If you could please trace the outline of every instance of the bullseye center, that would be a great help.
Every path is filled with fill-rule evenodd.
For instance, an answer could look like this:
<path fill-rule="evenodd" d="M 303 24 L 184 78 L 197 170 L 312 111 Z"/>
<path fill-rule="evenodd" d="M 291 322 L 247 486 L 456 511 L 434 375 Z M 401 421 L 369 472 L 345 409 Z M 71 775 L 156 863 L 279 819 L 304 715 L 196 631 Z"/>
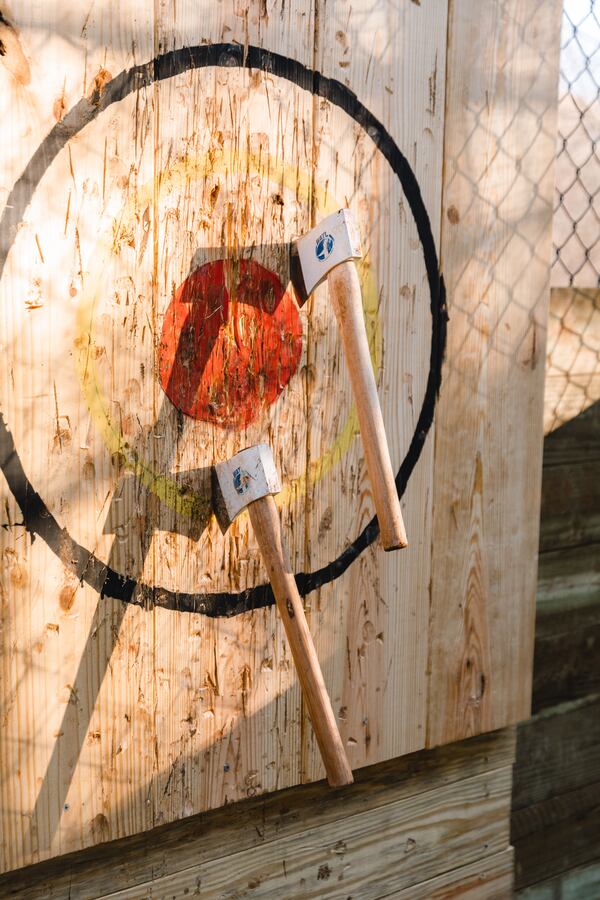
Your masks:
<path fill-rule="evenodd" d="M 276 401 L 297 369 L 302 351 L 302 326 L 297 306 L 291 292 L 284 289 L 277 274 L 253 260 L 230 261 L 222 259 L 204 264 L 192 271 L 175 293 L 165 315 L 159 346 L 159 375 L 162 387 L 173 404 L 189 416 L 226 428 L 240 429 L 247 426 Z"/>

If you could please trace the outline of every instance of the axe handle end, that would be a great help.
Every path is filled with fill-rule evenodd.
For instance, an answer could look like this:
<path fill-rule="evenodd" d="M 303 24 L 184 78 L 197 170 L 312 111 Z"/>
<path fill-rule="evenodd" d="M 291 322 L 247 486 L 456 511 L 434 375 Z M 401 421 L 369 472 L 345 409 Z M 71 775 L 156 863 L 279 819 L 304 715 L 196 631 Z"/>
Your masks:
<path fill-rule="evenodd" d="M 332 269 L 328 275 L 329 294 L 338 322 L 351 382 L 370 481 L 384 549 L 390 550 L 407 547 L 407 540 L 385 430 L 369 349 L 364 317 L 359 279 L 354 261 L 346 261 Z"/>
<path fill-rule="evenodd" d="M 353 783 L 353 776 L 346 754 L 305 615 L 302 600 L 299 594 L 286 550 L 283 545 L 280 524 L 276 506 L 272 496 L 268 495 L 249 504 L 248 510 L 252 526 L 266 567 L 294 660 L 303 694 L 329 782 L 333 788 Z"/>

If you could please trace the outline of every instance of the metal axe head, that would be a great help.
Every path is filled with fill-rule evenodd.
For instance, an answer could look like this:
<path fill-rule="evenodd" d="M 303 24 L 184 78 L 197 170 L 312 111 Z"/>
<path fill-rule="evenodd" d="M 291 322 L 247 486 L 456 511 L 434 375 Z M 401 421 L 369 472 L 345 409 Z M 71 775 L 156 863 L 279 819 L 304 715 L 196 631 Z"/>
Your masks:
<path fill-rule="evenodd" d="M 225 532 L 231 523 L 240 512 L 251 503 L 267 495 L 280 493 L 281 485 L 270 447 L 265 444 L 258 444 L 242 450 L 229 459 L 214 465 L 213 496 L 213 508 L 221 530 Z"/>
<path fill-rule="evenodd" d="M 326 217 L 314 228 L 305 235 L 292 242 L 290 256 L 290 276 L 300 304 L 304 304 L 312 292 L 334 267 L 348 260 L 362 257 L 358 227 L 349 209 L 344 208 Z"/>

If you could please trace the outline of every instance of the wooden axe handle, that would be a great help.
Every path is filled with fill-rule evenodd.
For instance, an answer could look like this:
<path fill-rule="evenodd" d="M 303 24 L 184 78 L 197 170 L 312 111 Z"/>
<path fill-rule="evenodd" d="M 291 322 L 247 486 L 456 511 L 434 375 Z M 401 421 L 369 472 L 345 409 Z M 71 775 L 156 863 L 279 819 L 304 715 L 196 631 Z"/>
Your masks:
<path fill-rule="evenodd" d="M 360 284 L 354 261 L 346 261 L 332 269 L 328 275 L 329 292 L 339 326 L 352 386 L 370 481 L 384 549 L 391 550 L 407 546 L 407 539 L 394 477 L 369 349 L 363 312 Z"/>
<path fill-rule="evenodd" d="M 304 698 L 326 771 L 329 784 L 333 787 L 351 784 L 353 780 L 352 771 L 348 762 L 305 615 L 302 601 L 297 589 L 287 553 L 282 542 L 281 528 L 275 503 L 271 494 L 249 504 L 248 509 L 253 529 L 266 567 L 293 656 Z"/>

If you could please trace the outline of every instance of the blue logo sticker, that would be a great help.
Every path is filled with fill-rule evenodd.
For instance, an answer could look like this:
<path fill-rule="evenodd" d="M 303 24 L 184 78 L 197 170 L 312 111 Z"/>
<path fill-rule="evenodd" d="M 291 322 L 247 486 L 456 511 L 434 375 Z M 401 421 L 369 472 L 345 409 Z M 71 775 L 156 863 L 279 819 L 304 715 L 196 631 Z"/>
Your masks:
<path fill-rule="evenodd" d="M 252 477 L 248 472 L 240 467 L 239 467 L 234 470 L 233 479 L 234 488 L 238 494 L 242 495 L 248 491 Z"/>
<path fill-rule="evenodd" d="M 317 238 L 315 252 L 318 259 L 322 261 L 328 258 L 332 251 L 335 243 L 333 236 L 325 231 L 324 233 Z"/>

